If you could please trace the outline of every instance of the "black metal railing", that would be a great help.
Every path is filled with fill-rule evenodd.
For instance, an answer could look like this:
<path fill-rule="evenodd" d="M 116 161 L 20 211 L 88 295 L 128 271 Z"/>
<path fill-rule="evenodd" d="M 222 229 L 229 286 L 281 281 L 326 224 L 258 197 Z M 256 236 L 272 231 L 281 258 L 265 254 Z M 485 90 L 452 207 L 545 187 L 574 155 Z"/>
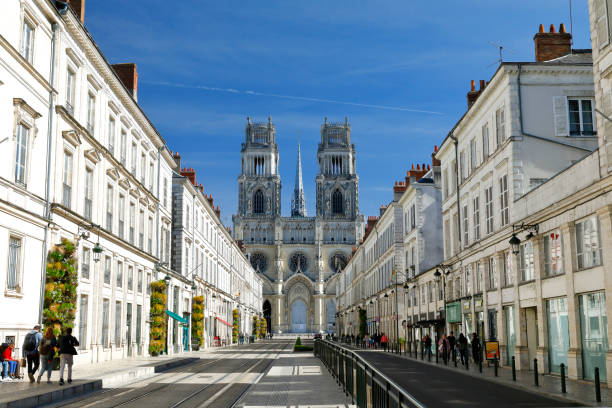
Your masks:
<path fill-rule="evenodd" d="M 331 342 L 324 340 L 316 340 L 314 346 L 314 353 L 325 365 L 346 394 L 352 398 L 352 402 L 360 408 L 367 408 L 368 396 L 370 396 L 371 406 L 378 408 L 425 408 L 420 402 L 404 389 L 382 373 L 353 351 Z"/>

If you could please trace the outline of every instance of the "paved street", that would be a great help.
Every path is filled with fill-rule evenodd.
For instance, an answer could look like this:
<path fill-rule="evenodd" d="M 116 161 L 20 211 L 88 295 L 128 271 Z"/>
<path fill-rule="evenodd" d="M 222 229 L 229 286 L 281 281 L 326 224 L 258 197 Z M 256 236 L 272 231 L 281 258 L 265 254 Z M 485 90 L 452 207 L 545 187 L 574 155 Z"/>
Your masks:
<path fill-rule="evenodd" d="M 565 407 L 578 405 L 546 398 L 535 394 L 483 380 L 475 377 L 458 374 L 446 369 L 398 358 L 390 353 L 367 352 L 358 352 L 362 357 L 372 363 L 380 370 L 398 384 L 403 387 L 426 407 Z"/>
<path fill-rule="evenodd" d="M 203 358 L 193 364 L 175 369 L 142 381 L 138 381 L 119 388 L 108 389 L 85 398 L 71 401 L 61 406 L 68 408 L 76 408 L 145 407 L 149 408 L 188 407 L 198 407 L 225 408 L 230 407 L 243 395 L 250 385 L 259 379 L 273 361 L 292 345 L 292 341 L 283 340 L 247 345 L 229 350 L 206 354 Z"/>

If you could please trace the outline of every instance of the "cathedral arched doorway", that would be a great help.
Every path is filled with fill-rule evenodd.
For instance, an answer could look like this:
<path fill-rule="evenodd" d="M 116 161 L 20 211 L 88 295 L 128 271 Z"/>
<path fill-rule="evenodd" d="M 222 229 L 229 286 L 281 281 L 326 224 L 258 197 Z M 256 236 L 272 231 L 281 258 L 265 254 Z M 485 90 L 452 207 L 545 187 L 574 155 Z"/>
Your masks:
<path fill-rule="evenodd" d="M 306 332 L 307 313 L 306 312 L 307 309 L 304 301 L 300 299 L 296 299 L 292 304 L 291 311 L 291 331 L 295 333 L 302 333 Z"/>
<path fill-rule="evenodd" d="M 267 325 L 267 332 L 266 334 L 270 332 L 271 330 L 271 315 L 272 309 L 269 300 L 265 300 L 263 304 L 263 316 L 266 321 Z"/>

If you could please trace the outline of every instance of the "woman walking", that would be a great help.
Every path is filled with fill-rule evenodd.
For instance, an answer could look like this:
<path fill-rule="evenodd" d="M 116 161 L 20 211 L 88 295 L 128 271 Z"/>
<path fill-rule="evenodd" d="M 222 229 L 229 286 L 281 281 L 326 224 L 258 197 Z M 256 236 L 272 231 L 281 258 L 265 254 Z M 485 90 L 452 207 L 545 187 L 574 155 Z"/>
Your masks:
<path fill-rule="evenodd" d="M 60 365 L 60 379 L 59 384 L 64 386 L 64 381 L 63 376 L 64 372 L 64 368 L 67 363 L 68 366 L 68 377 L 67 379 L 68 383 L 72 383 L 72 374 L 73 356 L 77 354 L 75 346 L 79 346 L 79 342 L 72 334 L 72 328 L 66 328 L 66 335 L 60 337 L 59 341 Z"/>
<path fill-rule="evenodd" d="M 47 384 L 52 384 L 50 379 L 52 374 L 53 359 L 55 355 L 55 350 L 57 346 L 57 340 L 53 332 L 53 328 L 48 326 L 39 346 L 39 350 L 41 363 L 41 370 L 37 378 L 37 383 L 41 383 L 40 382 L 43 375 L 47 370 Z"/>
<path fill-rule="evenodd" d="M 442 356 L 445 366 L 448 362 L 449 355 L 450 349 L 450 343 L 445 333 L 442 338 L 439 341 L 439 351 L 442 355 Z"/>
<path fill-rule="evenodd" d="M 463 333 L 460 333 L 458 340 L 458 346 L 462 365 L 465 365 L 469 357 L 467 353 L 468 347 L 467 339 L 464 335 Z"/>

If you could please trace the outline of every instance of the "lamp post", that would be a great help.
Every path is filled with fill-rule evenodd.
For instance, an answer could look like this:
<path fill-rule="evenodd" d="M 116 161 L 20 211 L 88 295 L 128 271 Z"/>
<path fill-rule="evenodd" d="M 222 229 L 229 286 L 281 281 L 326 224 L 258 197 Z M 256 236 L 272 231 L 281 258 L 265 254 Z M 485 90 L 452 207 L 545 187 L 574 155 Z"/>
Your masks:
<path fill-rule="evenodd" d="M 451 265 L 439 264 L 434 274 L 436 280 L 438 285 L 442 284 L 443 304 L 445 315 L 445 326 L 449 325 L 448 324 L 447 314 L 446 307 L 446 277 L 450 274 L 451 270 Z M 448 326 L 447 329 L 448 331 Z"/>

